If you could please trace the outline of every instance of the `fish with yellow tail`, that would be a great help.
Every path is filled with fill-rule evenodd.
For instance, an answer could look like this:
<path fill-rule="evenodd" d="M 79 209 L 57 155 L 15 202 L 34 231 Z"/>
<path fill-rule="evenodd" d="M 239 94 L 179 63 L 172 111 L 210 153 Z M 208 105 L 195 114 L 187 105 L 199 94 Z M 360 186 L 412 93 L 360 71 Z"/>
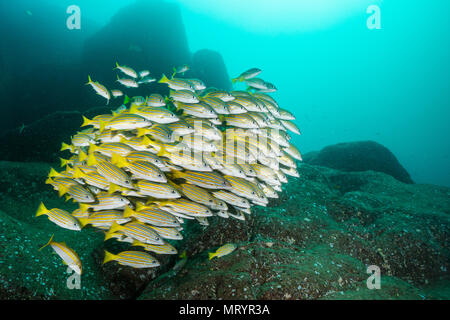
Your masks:
<path fill-rule="evenodd" d="M 81 261 L 79 257 L 75 251 L 67 246 L 64 242 L 57 242 L 53 241 L 54 236 L 53 234 L 47 244 L 40 248 L 39 251 L 48 246 L 51 246 L 54 251 L 58 254 L 63 261 L 63 263 L 70 267 L 77 274 L 81 275 L 83 270 Z"/>
<path fill-rule="evenodd" d="M 262 70 L 257 68 L 252 68 L 244 72 L 239 76 L 237 78 L 233 78 L 232 80 L 233 84 L 237 82 L 242 82 L 246 80 L 248 80 L 257 76 L 262 72 Z"/>
<path fill-rule="evenodd" d="M 97 94 L 107 99 L 107 104 L 109 104 L 109 100 L 111 99 L 111 95 L 108 89 L 104 86 L 97 82 L 92 81 L 91 77 L 89 75 L 88 77 L 88 83 L 85 84 L 87 85 L 91 85 Z"/>
<path fill-rule="evenodd" d="M 120 66 L 116 61 L 116 67 L 113 69 L 117 69 L 124 73 L 126 75 L 136 79 L 138 78 L 138 75 L 136 71 L 129 67 L 125 66 Z"/>
<path fill-rule="evenodd" d="M 79 231 L 81 230 L 81 226 L 78 220 L 72 216 L 69 212 L 61 209 L 55 208 L 48 210 L 43 203 L 41 203 L 36 213 L 35 217 L 43 215 L 47 215 L 50 221 L 54 222 L 54 223 L 63 228 L 71 230 Z"/>
<path fill-rule="evenodd" d="M 146 268 L 157 267 L 161 264 L 153 257 L 149 254 L 145 252 L 139 251 L 124 251 L 116 255 L 109 252 L 105 250 L 105 257 L 103 263 L 104 264 L 111 261 L 116 261 L 120 264 L 125 266 L 129 266 L 135 268 Z"/>
<path fill-rule="evenodd" d="M 216 252 L 210 252 L 208 253 L 209 257 L 209 261 L 210 260 L 215 257 L 219 258 L 229 254 L 234 251 L 237 247 L 235 244 L 225 244 L 216 250 Z"/>

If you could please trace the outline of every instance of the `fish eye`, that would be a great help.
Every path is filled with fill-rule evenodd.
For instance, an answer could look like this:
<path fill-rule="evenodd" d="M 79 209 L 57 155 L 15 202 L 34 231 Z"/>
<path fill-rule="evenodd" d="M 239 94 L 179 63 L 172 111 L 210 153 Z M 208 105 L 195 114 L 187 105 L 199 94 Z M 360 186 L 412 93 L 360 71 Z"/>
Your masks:
<path fill-rule="evenodd" d="M 254 195 L 255 195 L 255 192 L 253 190 L 251 194 Z"/>
<path fill-rule="evenodd" d="M 162 175 L 160 174 L 158 174 L 158 177 L 162 177 Z"/>
<path fill-rule="evenodd" d="M 158 237 L 156 237 L 155 240 L 158 241 L 161 239 Z"/>
<path fill-rule="evenodd" d="M 211 199 L 208 201 L 211 203 L 213 203 L 213 200 Z"/>
<path fill-rule="evenodd" d="M 175 194 L 176 193 L 175 190 L 172 190 L 172 194 Z"/>

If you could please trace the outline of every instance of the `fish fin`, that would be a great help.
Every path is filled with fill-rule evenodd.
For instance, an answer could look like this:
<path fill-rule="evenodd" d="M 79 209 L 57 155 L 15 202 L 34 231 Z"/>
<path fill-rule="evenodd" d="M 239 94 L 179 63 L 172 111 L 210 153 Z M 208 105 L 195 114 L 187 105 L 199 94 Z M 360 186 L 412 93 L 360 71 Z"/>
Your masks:
<path fill-rule="evenodd" d="M 60 158 L 61 166 L 62 167 L 63 167 L 67 165 L 68 165 L 69 160 L 63 159 L 65 158 Z"/>
<path fill-rule="evenodd" d="M 151 145 L 152 143 L 152 142 L 147 136 L 143 136 L 145 137 L 141 140 L 141 144 L 142 146 L 146 146 L 146 147 Z"/>
<path fill-rule="evenodd" d="M 130 107 L 129 112 L 131 114 L 136 114 L 137 111 L 138 113 L 138 106 L 134 104 L 133 103 Z"/>
<path fill-rule="evenodd" d="M 51 244 L 54 237 L 54 234 L 53 234 L 50 239 L 47 243 L 48 244 L 46 244 L 39 249 L 40 252 L 43 248 L 44 248 Z"/>
<path fill-rule="evenodd" d="M 46 178 L 48 179 L 44 182 L 47 184 L 52 184 L 53 182 L 54 181 L 50 178 Z"/>
<path fill-rule="evenodd" d="M 41 202 L 35 215 L 35 217 L 37 217 L 45 214 L 49 212 L 49 211 L 42 202 Z"/>
<path fill-rule="evenodd" d="M 68 188 L 62 185 L 59 185 L 58 187 L 58 191 L 59 197 L 61 197 L 68 192 Z"/>
<path fill-rule="evenodd" d="M 127 205 L 123 213 L 123 217 L 126 218 L 133 216 L 135 213 L 135 211 L 133 210 L 128 206 Z"/>
<path fill-rule="evenodd" d="M 130 102 L 130 99 L 126 94 L 124 100 L 123 104 L 125 105 Z"/>
<path fill-rule="evenodd" d="M 187 258 L 187 254 L 185 249 L 179 256 L 181 259 L 186 259 Z"/>
<path fill-rule="evenodd" d="M 79 209 L 83 212 L 87 212 L 89 208 L 89 205 L 84 203 L 79 203 Z"/>
<path fill-rule="evenodd" d="M 149 131 L 149 129 L 145 128 L 138 128 L 137 131 L 137 137 L 141 137 L 146 135 Z"/>
<path fill-rule="evenodd" d="M 90 166 L 96 165 L 98 163 L 93 153 L 90 153 L 87 160 L 87 165 Z"/>
<path fill-rule="evenodd" d="M 111 253 L 105 250 L 104 249 L 105 254 L 104 261 L 103 259 L 103 264 L 104 264 L 110 261 L 116 260 L 118 256 Z"/>
<path fill-rule="evenodd" d="M 81 126 L 82 127 L 91 125 L 93 121 L 84 116 L 82 116 L 83 120 L 83 122 Z"/>
<path fill-rule="evenodd" d="M 210 260 L 216 256 L 216 253 L 209 252 L 208 254 L 209 256 L 209 260 Z"/>
<path fill-rule="evenodd" d="M 140 241 L 136 240 L 133 240 L 132 244 L 130 245 L 135 246 L 140 246 L 144 247 L 146 245 Z"/>
<path fill-rule="evenodd" d="M 98 150 L 98 146 L 95 145 L 90 143 L 89 146 L 88 154 L 89 152 L 89 154 L 93 154 L 94 152 Z"/>
<path fill-rule="evenodd" d="M 168 83 L 169 80 L 165 74 L 163 74 L 162 77 L 158 82 L 159 83 Z"/>
<path fill-rule="evenodd" d="M 121 187 L 115 184 L 111 183 L 110 182 L 108 190 L 108 194 L 112 194 L 117 191 L 120 191 L 121 189 Z"/>

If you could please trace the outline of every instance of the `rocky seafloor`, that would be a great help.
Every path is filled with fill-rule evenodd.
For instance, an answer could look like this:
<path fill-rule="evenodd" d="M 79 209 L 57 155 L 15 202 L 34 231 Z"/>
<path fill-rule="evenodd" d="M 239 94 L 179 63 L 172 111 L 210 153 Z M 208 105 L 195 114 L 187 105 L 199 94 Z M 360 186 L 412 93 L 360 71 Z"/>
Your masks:
<path fill-rule="evenodd" d="M 27 163 L 2 161 L 0 167 L 0 299 L 450 299 L 450 280 L 448 272 L 450 265 L 449 239 L 450 227 L 450 188 L 418 184 L 405 184 L 383 173 L 371 171 L 347 172 L 306 164 L 299 166 L 300 178 L 292 178 L 278 198 L 265 208 L 259 207 L 244 222 L 233 219 L 210 218 L 210 226 L 204 227 L 195 222 L 187 224 L 183 233 L 185 240 L 176 242 L 179 252 L 186 250 L 188 259 L 184 267 L 177 274 L 171 269 L 180 259 L 176 256 L 156 256 L 162 264 L 159 268 L 137 270 L 111 263 L 102 266 L 103 249 L 118 251 L 125 248 L 111 241 L 103 242 L 104 234 L 89 227 L 80 232 L 61 229 L 44 217 L 34 218 L 35 211 L 41 200 L 50 208 L 57 207 L 69 210 L 75 209 L 73 202 L 65 202 L 44 182 L 51 165 L 47 163 Z M 54 233 L 55 241 L 64 242 L 78 253 L 83 262 L 84 269 L 79 289 L 69 289 L 67 268 L 49 247 L 38 251 Z M 369 290 L 366 286 L 368 265 L 380 266 L 381 272 L 381 289 Z M 229 242 L 237 244 L 239 249 L 219 259 L 208 260 L 208 253 Z"/>

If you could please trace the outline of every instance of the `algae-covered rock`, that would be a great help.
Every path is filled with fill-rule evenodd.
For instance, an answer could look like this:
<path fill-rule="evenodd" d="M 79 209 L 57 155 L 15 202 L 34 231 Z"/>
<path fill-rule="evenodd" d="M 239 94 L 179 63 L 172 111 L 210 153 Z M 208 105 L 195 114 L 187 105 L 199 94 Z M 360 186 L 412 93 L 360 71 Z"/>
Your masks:
<path fill-rule="evenodd" d="M 325 147 L 319 152 L 311 153 L 305 156 L 305 162 L 311 164 L 327 167 L 344 171 L 366 171 L 371 170 L 385 173 L 392 176 L 398 180 L 407 183 L 413 183 L 409 174 L 399 162 L 395 156 L 390 150 L 378 143 L 373 141 L 359 141 L 355 142 L 341 143 Z"/>
<path fill-rule="evenodd" d="M 113 262 L 103 265 L 103 249 L 119 253 L 121 244 L 111 241 L 103 242 L 104 234 L 91 228 L 78 232 L 61 229 L 44 217 L 33 217 L 41 199 L 50 208 L 57 207 L 71 211 L 76 207 L 71 201 L 63 204 L 51 187 L 42 183 L 50 167 L 47 163 L 24 163 L 0 162 L 0 229 L 0 298 L 21 299 L 307 299 L 450 299 L 448 269 L 450 265 L 449 241 L 450 225 L 450 189 L 431 185 L 404 184 L 385 174 L 372 171 L 348 173 L 328 168 L 303 164 L 299 170 L 301 178 L 292 179 L 280 195 L 265 208 L 257 208 L 244 222 L 233 219 L 209 218 L 210 226 L 202 226 L 194 221 L 187 224 L 182 232 L 186 240 L 176 242 L 179 252 L 187 251 L 187 261 L 183 268 L 171 269 L 181 259 L 174 255 L 168 256 L 155 255 L 163 267 L 144 270 L 131 269 Z M 47 242 L 53 233 L 56 241 L 64 241 L 79 254 L 84 266 L 80 289 L 68 289 L 67 280 L 70 275 L 58 256 L 52 254 L 52 248 L 37 249 Z M 381 290 L 368 290 L 366 283 L 368 278 L 367 267 L 377 265 L 381 272 Z M 208 260 L 208 252 L 212 252 L 225 243 L 234 243 L 239 247 L 229 255 Z"/>

